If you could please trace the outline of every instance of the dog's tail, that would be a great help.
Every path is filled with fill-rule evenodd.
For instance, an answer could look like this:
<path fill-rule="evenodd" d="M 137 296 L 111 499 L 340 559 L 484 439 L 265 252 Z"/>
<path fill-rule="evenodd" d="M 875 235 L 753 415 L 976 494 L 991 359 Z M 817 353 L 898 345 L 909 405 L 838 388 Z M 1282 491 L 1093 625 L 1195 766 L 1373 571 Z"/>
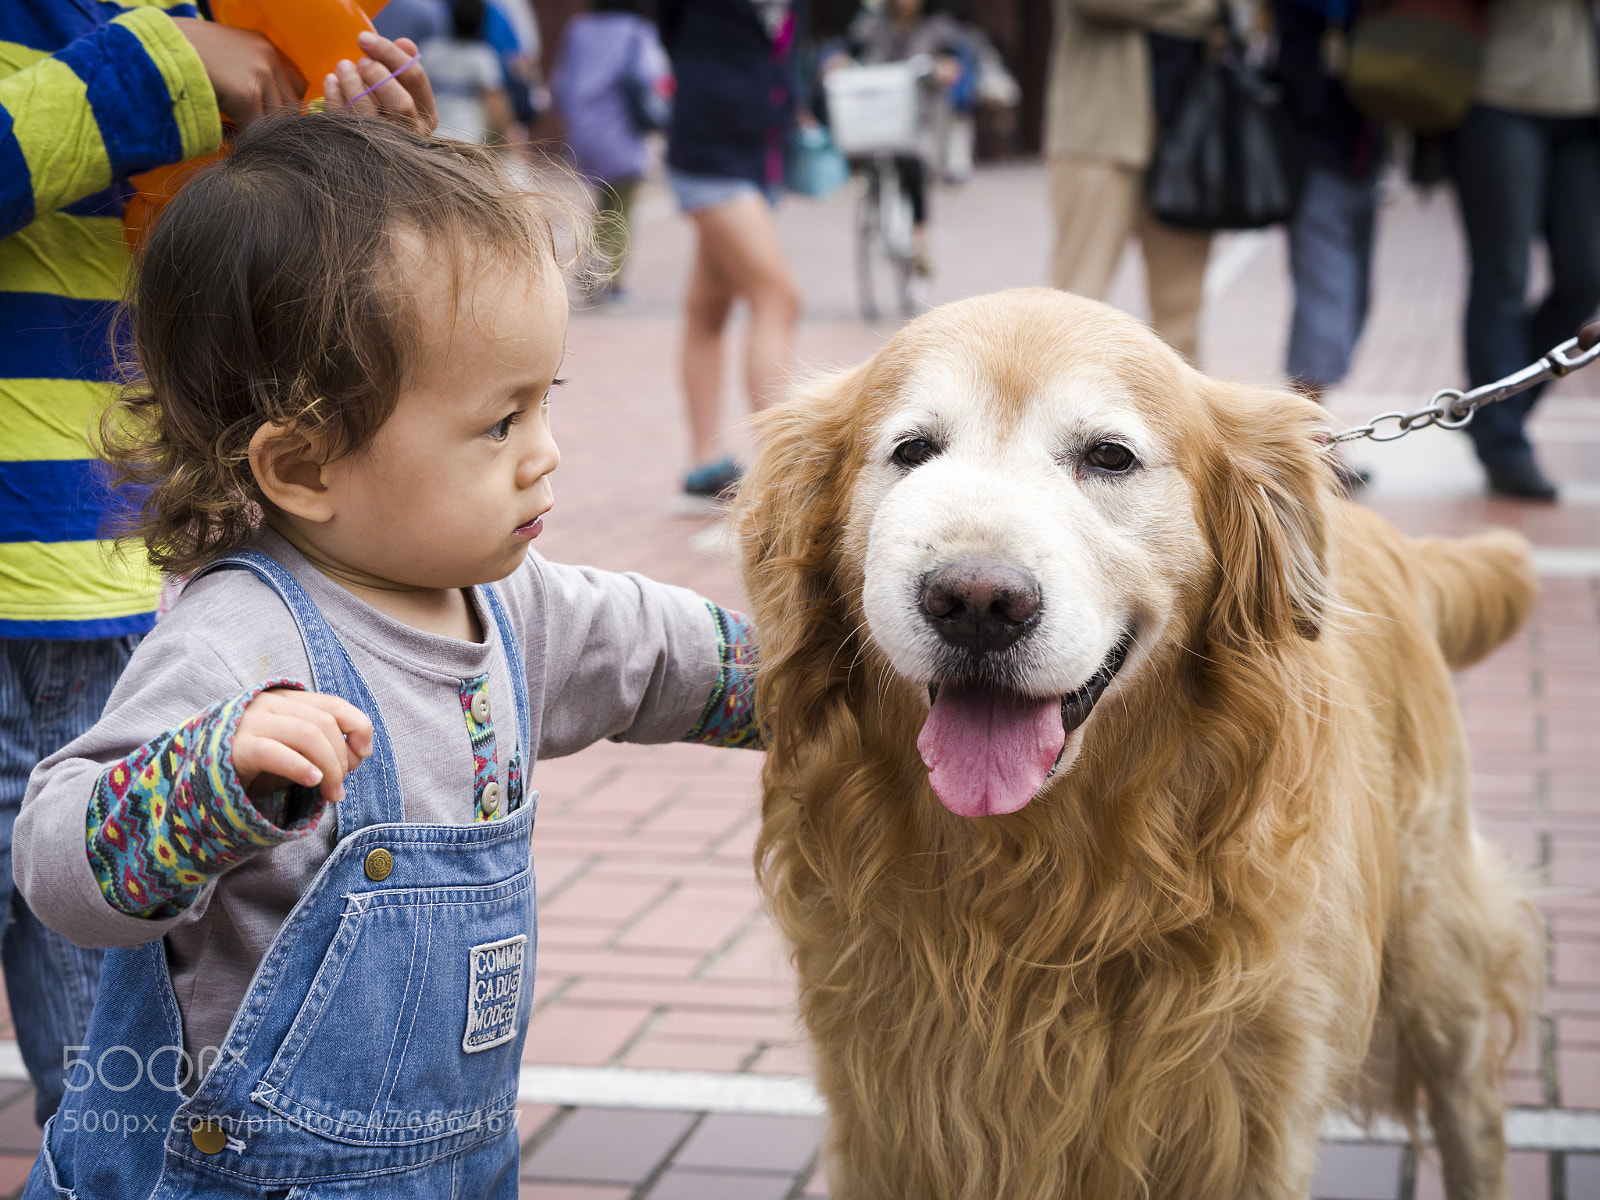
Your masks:
<path fill-rule="evenodd" d="M 1528 543 L 1522 536 L 1508 530 L 1494 530 L 1470 537 L 1418 539 L 1412 543 L 1419 597 L 1432 614 L 1435 633 L 1449 667 L 1462 669 L 1480 660 L 1515 633 L 1529 613 L 1537 597 L 1537 585 Z"/>

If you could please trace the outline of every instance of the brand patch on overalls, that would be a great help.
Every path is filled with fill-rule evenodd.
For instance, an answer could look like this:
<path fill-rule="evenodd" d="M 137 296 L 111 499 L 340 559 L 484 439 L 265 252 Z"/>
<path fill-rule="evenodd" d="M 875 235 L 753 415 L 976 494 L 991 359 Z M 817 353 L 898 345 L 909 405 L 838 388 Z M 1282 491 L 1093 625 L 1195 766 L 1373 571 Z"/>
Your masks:
<path fill-rule="evenodd" d="M 525 933 L 504 940 L 472 947 L 469 953 L 470 977 L 465 1035 L 462 1042 L 464 1053 L 475 1053 L 503 1044 L 517 1035 L 516 1021 L 522 983 L 527 939 Z"/>

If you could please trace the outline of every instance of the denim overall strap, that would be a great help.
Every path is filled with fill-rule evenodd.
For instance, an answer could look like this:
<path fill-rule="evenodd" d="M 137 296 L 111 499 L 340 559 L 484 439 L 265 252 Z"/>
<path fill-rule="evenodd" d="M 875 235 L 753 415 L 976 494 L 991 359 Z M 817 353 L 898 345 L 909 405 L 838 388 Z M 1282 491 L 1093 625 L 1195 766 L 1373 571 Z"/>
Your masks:
<path fill-rule="evenodd" d="M 376 700 L 347 650 L 296 579 L 278 562 L 260 551 L 247 549 L 214 561 L 196 573 L 195 578 L 223 569 L 246 569 L 260 578 L 280 596 L 297 624 L 311 667 L 313 688 L 318 691 L 339 696 L 366 714 L 374 725 L 373 754 L 345 779 L 345 795 L 334 811 L 340 838 L 374 824 L 400 823 L 404 819 L 401 789 L 391 744 Z"/>
<path fill-rule="evenodd" d="M 473 589 L 495 621 L 509 674 L 508 678 L 515 701 L 522 769 L 527 772 L 531 765 L 531 725 L 524 662 L 519 641 L 503 602 L 494 585 L 484 585 Z"/>

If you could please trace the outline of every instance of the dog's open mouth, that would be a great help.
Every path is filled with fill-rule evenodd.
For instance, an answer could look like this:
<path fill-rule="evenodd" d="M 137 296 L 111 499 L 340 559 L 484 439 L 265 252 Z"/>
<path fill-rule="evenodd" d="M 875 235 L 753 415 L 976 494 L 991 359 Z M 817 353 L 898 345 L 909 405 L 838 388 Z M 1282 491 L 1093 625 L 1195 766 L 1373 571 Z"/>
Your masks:
<path fill-rule="evenodd" d="M 1068 735 L 1083 724 L 1124 663 L 1132 644 L 1132 634 L 1124 634 L 1089 681 L 1080 689 L 1061 698 L 1034 698 L 993 684 L 952 681 L 930 684 L 930 713 L 918 739 L 918 749 L 929 770 L 930 785 L 942 803 L 957 815 L 977 817 L 1015 812 L 1025 806 L 1043 785 L 1062 753 Z"/>

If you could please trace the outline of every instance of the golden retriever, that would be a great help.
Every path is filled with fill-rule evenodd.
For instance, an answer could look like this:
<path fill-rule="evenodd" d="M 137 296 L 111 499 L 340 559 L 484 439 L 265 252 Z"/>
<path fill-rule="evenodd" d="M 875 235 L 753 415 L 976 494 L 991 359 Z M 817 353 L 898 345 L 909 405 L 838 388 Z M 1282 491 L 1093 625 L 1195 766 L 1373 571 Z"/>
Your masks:
<path fill-rule="evenodd" d="M 743 572 L 761 642 L 757 706 L 769 733 L 757 867 L 771 912 L 793 949 L 820 1088 L 832 1112 L 826 1169 L 835 1200 L 1076 1200 L 1307 1197 L 1322 1114 L 1331 1106 L 1430 1119 L 1451 1200 L 1505 1197 L 1500 1067 L 1536 993 L 1537 935 L 1505 863 L 1471 831 L 1467 752 L 1449 672 L 1485 655 L 1518 628 L 1536 594 L 1525 542 L 1510 533 L 1417 542 L 1338 495 L 1319 433 L 1327 414 L 1308 400 L 1204 378 L 1131 317 L 1068 294 L 1035 288 L 964 300 L 914 320 L 865 365 L 821 382 L 770 414 L 735 513 Z"/>

